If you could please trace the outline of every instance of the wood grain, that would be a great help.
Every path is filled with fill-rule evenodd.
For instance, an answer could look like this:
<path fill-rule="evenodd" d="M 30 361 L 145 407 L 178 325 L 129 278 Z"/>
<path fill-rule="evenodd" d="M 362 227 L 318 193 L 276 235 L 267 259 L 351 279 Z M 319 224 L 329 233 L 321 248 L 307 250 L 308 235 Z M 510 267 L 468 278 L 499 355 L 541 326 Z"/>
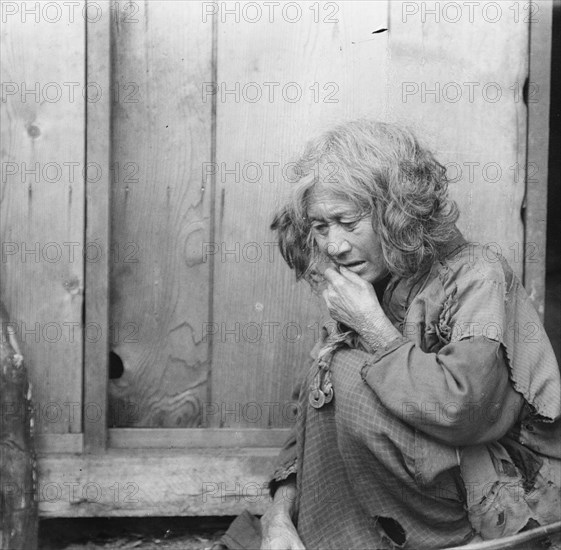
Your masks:
<path fill-rule="evenodd" d="M 442 163 L 449 166 L 450 192 L 460 207 L 459 227 L 468 239 L 490 246 L 504 255 L 521 278 L 524 265 L 524 230 L 521 213 L 525 191 L 527 110 L 522 97 L 523 84 L 528 74 L 528 22 L 524 23 L 526 10 L 516 22 L 513 12 L 505 4 L 497 21 L 497 13 L 475 10 L 471 23 L 467 11 L 455 22 L 457 15 L 443 11 L 444 4 L 429 2 L 421 7 L 436 10 L 439 20 L 433 14 L 423 17 L 420 9 L 414 14 L 404 14 L 402 3 L 391 3 L 391 25 L 389 90 L 391 118 L 413 127 L 433 149 Z"/>
<path fill-rule="evenodd" d="M 28 369 L 34 392 L 38 433 L 76 433 L 81 431 L 82 375 L 82 315 L 84 280 L 84 170 L 85 102 L 83 98 L 85 66 L 85 26 L 83 18 L 77 16 L 72 24 L 64 16 L 57 21 L 40 17 L 37 23 L 31 14 L 25 23 L 18 14 L 7 18 L 1 33 L 2 69 L 1 77 L 5 92 L 1 104 L 2 179 L 0 190 L 0 232 L 2 236 L 2 257 L 0 263 L 0 289 L 2 300 L 10 312 Z"/>
<path fill-rule="evenodd" d="M 103 455 L 47 455 L 39 458 L 39 482 L 38 495 L 40 516 L 46 517 L 140 516 L 235 515 L 246 509 L 254 513 L 263 513 L 270 502 L 267 483 L 278 452 L 277 448 L 235 449 L 218 453 L 215 449 L 209 451 L 159 450 L 111 450 Z"/>
<path fill-rule="evenodd" d="M 375 29 L 387 26 L 387 4 L 383 2 L 360 3 L 338 2 L 336 14 L 322 8 L 318 15 L 303 3 L 299 21 L 297 11 L 282 13 L 280 8 L 272 25 L 266 16 L 254 23 L 242 18 L 237 24 L 232 17 L 219 18 L 217 78 L 217 175 L 215 292 L 212 382 L 212 402 L 226 412 L 210 418 L 211 425 L 235 428 L 280 427 L 289 425 L 289 419 L 278 413 L 289 402 L 292 387 L 308 361 L 308 354 L 318 336 L 318 325 L 325 314 L 319 299 L 313 296 L 305 283 L 297 285 L 275 246 L 275 239 L 269 228 L 273 213 L 290 187 L 290 175 L 286 170 L 307 139 L 339 121 L 361 116 L 384 118 L 386 106 L 385 82 L 387 33 L 371 34 Z M 257 419 L 227 413 L 252 401 L 258 409 L 271 411 Z"/>
<path fill-rule="evenodd" d="M 115 426 L 192 427 L 200 424 L 209 370 L 208 342 L 201 337 L 201 324 L 208 322 L 210 263 L 202 258 L 202 245 L 209 240 L 210 212 L 209 190 L 202 174 L 203 163 L 210 160 L 211 104 L 201 100 L 201 83 L 211 79 L 211 26 L 202 24 L 199 2 L 134 2 L 137 12 L 123 15 L 113 21 L 114 50 L 112 78 L 115 92 L 113 115 L 113 157 L 115 172 L 111 198 L 112 260 L 110 278 L 110 321 L 113 331 L 111 346 L 124 362 L 124 375 L 110 383 L 109 423 Z"/>
<path fill-rule="evenodd" d="M 31 389 L 28 380 L 28 375 L 17 339 L 9 330 L 10 318 L 0 300 L 0 402 L 2 406 L 2 414 L 0 418 L 0 472 L 2 481 L 0 489 L 0 500 L 2 504 L 2 512 L 0 516 L 0 547 L 9 550 L 36 550 L 39 524 L 35 495 L 37 484 L 37 467 L 33 434 L 33 411 Z"/>
<path fill-rule="evenodd" d="M 79 454 L 84 451 L 83 434 L 40 434 L 35 439 L 37 452 L 44 453 L 64 453 Z"/>

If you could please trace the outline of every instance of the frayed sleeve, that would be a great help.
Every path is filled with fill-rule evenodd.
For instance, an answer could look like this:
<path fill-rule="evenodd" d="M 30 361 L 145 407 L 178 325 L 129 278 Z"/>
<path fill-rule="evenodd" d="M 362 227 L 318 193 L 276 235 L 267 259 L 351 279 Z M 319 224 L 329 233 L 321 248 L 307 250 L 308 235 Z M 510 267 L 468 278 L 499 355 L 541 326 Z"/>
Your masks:
<path fill-rule="evenodd" d="M 506 313 L 504 280 L 472 269 L 467 269 L 456 277 L 441 278 L 444 298 L 437 321 L 417 322 L 416 330 L 438 336 L 442 346 L 434 352 L 426 352 L 415 342 L 405 337 L 396 339 L 385 348 L 375 351 L 362 369 L 363 380 L 392 412 L 417 429 L 445 443 L 453 445 L 469 445 L 497 440 L 509 431 L 519 418 L 525 400 L 510 378 L 511 370 L 505 335 L 510 325 Z"/>

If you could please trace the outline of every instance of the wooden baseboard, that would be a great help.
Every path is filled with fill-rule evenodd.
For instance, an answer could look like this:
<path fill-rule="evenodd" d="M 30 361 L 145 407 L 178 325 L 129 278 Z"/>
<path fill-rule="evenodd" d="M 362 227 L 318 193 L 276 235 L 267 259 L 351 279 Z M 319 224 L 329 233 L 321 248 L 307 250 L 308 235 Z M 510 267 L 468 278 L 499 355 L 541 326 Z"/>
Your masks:
<path fill-rule="evenodd" d="M 79 454 L 83 452 L 83 433 L 67 434 L 56 434 L 39 434 L 35 436 L 35 443 L 36 449 L 39 454 L 48 453 L 68 453 Z"/>
<path fill-rule="evenodd" d="M 235 515 L 246 509 L 259 514 L 265 510 L 269 501 L 267 482 L 278 454 L 278 447 L 267 448 L 225 449 L 110 449 L 107 453 L 99 455 L 73 454 L 44 454 L 39 457 L 39 479 L 38 488 L 39 512 L 42 517 L 144 516 Z"/>
<path fill-rule="evenodd" d="M 162 428 L 118 428 L 109 430 L 109 448 L 159 448 L 163 449 L 180 448 L 226 448 L 281 447 L 290 433 L 290 429 L 247 429 L 237 430 L 225 428 L 221 429 L 205 428 L 168 429 Z"/>
<path fill-rule="evenodd" d="M 290 429 L 246 429 L 240 430 L 203 428 L 173 429 L 157 428 L 119 428 L 108 430 L 109 438 L 108 447 L 116 449 L 150 448 L 154 449 L 231 448 L 276 447 L 280 448 L 290 433 Z M 75 434 L 41 434 L 34 437 L 37 450 L 40 454 L 57 453 L 68 453 L 79 454 L 84 451 L 84 436 L 80 433 Z"/>

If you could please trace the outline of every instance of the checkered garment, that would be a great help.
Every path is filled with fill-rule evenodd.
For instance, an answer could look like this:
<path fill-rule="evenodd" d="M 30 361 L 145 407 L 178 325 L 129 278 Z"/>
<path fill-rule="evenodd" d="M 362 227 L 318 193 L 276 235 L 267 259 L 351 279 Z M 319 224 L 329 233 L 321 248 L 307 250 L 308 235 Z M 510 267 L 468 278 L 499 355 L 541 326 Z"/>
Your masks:
<path fill-rule="evenodd" d="M 361 378 L 361 371 L 370 359 L 366 353 L 354 350 L 342 350 L 337 352 L 332 362 L 333 383 L 335 390 L 334 400 L 320 409 L 313 409 L 307 402 L 307 391 L 303 391 L 299 402 L 301 417 L 298 422 L 296 460 L 298 495 L 297 530 L 308 549 L 351 549 L 393 548 L 392 542 L 383 539 L 376 525 L 375 517 L 391 518 L 399 523 L 405 532 L 409 548 L 437 548 L 469 541 L 473 535 L 463 504 L 457 478 L 452 471 L 458 465 L 455 451 L 428 440 L 435 450 L 435 458 L 443 472 L 432 486 L 423 487 L 415 481 L 416 446 L 423 435 L 389 412 Z M 310 384 L 316 371 L 313 366 L 306 381 Z"/>
<path fill-rule="evenodd" d="M 416 279 L 390 281 L 382 302 L 384 311 L 403 335 L 383 349 L 366 351 L 353 345 L 338 350 L 330 361 L 335 398 L 318 410 L 308 404 L 309 389 L 318 367 L 314 362 L 301 385 L 298 416 L 294 433 L 279 456 L 279 466 L 271 482 L 271 491 L 282 490 L 282 481 L 295 474 L 298 491 L 294 521 L 307 549 L 385 549 L 390 548 L 433 549 L 466 544 L 477 534 L 485 539 L 499 538 L 532 526 L 550 523 L 561 518 L 561 380 L 551 346 L 521 284 L 503 259 L 486 248 L 470 247 L 461 239 L 426 273 Z"/>

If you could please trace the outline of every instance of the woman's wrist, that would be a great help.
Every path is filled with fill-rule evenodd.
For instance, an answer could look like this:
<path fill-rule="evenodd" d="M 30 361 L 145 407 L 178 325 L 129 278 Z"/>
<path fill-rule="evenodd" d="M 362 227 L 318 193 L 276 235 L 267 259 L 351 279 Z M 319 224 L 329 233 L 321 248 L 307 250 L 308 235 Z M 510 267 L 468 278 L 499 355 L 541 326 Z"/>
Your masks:
<path fill-rule="evenodd" d="M 388 319 L 381 309 L 379 312 L 369 312 L 364 315 L 363 319 L 359 324 L 357 331 L 360 335 L 369 345 L 374 350 L 385 347 L 394 340 L 402 335 Z"/>

